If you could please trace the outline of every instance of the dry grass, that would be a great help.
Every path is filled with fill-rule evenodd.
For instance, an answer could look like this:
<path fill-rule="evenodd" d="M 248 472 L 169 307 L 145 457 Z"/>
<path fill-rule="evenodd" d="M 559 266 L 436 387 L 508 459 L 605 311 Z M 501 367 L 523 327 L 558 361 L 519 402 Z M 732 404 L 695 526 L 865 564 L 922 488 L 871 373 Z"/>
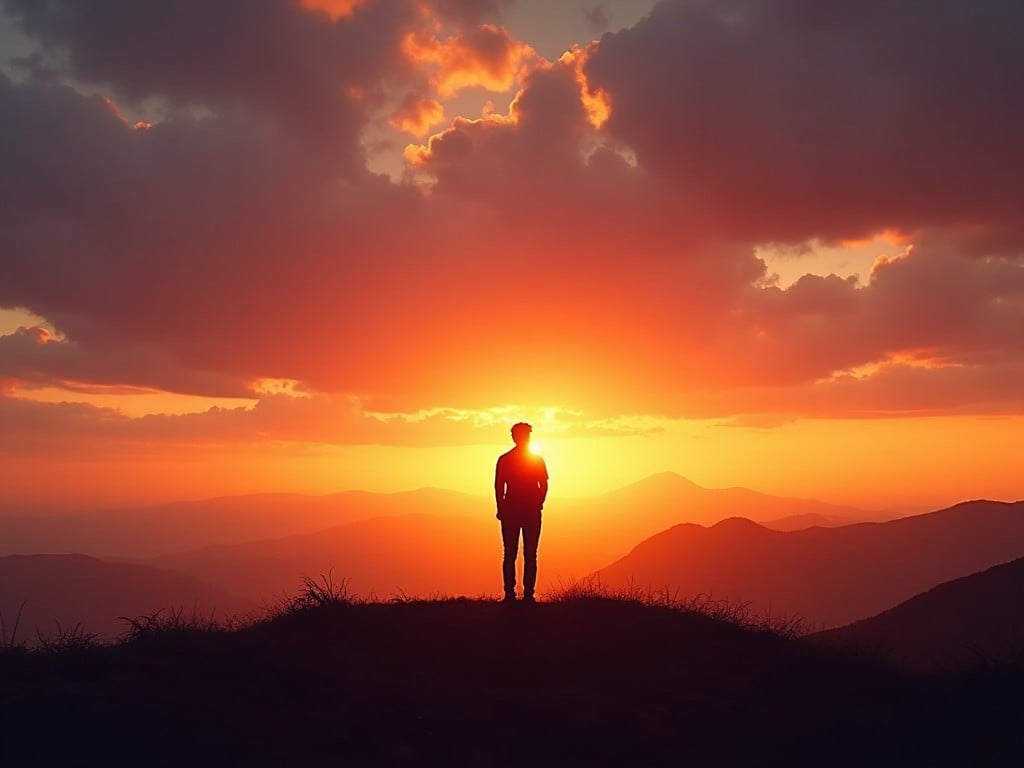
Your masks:
<path fill-rule="evenodd" d="M 0 612 L 0 652 L 9 652 L 25 649 L 25 643 L 17 639 L 18 631 L 23 610 L 26 603 L 24 600 L 20 606 L 9 633 L 5 619 L 2 612 Z"/>
<path fill-rule="evenodd" d="M 240 620 L 232 619 L 217 619 L 214 613 L 208 614 L 200 613 L 194 607 L 190 612 L 180 607 L 167 610 L 162 610 L 149 614 L 132 617 L 119 617 L 127 623 L 128 627 L 118 640 L 123 644 L 171 634 L 180 635 L 230 631 L 240 626 Z"/>
<path fill-rule="evenodd" d="M 37 629 L 37 650 L 47 653 L 67 653 L 78 652 L 102 645 L 98 634 L 85 631 L 80 623 L 64 627 L 59 622 L 55 622 L 56 626 L 55 632 L 45 633 Z"/>
<path fill-rule="evenodd" d="M 400 589 L 383 600 L 374 595 L 362 598 L 350 592 L 348 579 L 336 581 L 330 572 L 315 578 L 305 575 L 296 594 L 282 596 L 276 601 L 264 606 L 262 613 L 250 616 L 218 617 L 213 613 L 201 613 L 196 609 L 172 608 L 132 617 L 120 617 L 128 626 L 116 641 L 123 644 L 172 635 L 180 636 L 230 632 L 262 623 L 341 609 L 349 606 L 378 603 L 392 604 L 437 603 L 471 600 L 466 597 L 435 593 L 425 596 L 409 595 Z M 801 617 L 755 613 L 748 603 L 716 599 L 710 594 L 687 596 L 665 589 L 657 590 L 630 583 L 620 587 L 612 587 L 594 577 L 559 583 L 541 595 L 541 602 L 561 604 L 594 601 L 614 601 L 697 614 L 755 631 L 771 633 L 786 638 L 796 638 L 805 634 L 805 625 Z M 55 633 L 37 632 L 37 642 L 31 650 L 18 636 L 21 610 L 9 628 L 0 614 L 0 651 L 29 650 L 51 653 L 75 652 L 103 644 L 98 635 L 84 630 L 80 624 L 65 627 L 57 623 Z M 472 600 L 486 602 L 494 597 L 481 595 Z"/>
<path fill-rule="evenodd" d="M 645 588 L 633 583 L 618 587 L 612 587 L 602 583 L 598 577 L 562 582 L 542 595 L 545 602 L 563 603 L 580 601 L 609 600 L 630 602 L 652 607 L 663 608 L 697 614 L 752 630 L 769 633 L 792 639 L 803 636 L 806 632 L 804 620 L 800 616 L 774 615 L 769 611 L 762 613 L 755 613 L 747 602 L 716 599 L 710 594 L 684 595 L 677 590 Z"/>

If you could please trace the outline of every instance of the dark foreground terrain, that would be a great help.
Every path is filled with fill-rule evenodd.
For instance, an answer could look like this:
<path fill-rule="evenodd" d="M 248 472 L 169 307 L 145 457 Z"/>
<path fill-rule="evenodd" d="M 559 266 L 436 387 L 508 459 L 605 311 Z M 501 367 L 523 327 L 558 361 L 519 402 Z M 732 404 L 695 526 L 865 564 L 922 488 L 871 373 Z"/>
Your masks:
<path fill-rule="evenodd" d="M 190 627 L 188 622 L 141 623 L 118 645 L 98 646 L 65 637 L 62 650 L 0 651 L 0 765 L 468 765 L 472 766 L 593 765 L 1024 765 L 1024 672 L 1020 666 L 973 666 L 929 678 L 910 678 L 863 655 L 845 654 L 689 612 L 608 599 L 579 598 L 528 606 L 465 600 L 350 605 L 342 600 L 298 600 L 265 620 L 231 631 Z"/>

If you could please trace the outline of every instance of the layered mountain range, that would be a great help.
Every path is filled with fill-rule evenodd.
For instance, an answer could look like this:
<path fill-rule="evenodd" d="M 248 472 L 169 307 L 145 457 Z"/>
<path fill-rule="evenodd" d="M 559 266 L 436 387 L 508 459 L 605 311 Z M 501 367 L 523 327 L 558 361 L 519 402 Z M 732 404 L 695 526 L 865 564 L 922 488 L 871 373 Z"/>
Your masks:
<path fill-rule="evenodd" d="M 60 554 L 66 557 L 0 558 L 0 609 L 9 625 L 23 602 L 23 627 L 80 621 L 90 631 L 115 634 L 119 616 L 175 607 L 224 613 L 249 611 L 297 590 L 303 577 L 328 574 L 355 595 L 372 598 L 449 595 L 492 596 L 500 588 L 500 540 L 491 502 L 487 498 L 432 489 L 394 494 L 349 492 L 320 497 L 294 495 L 234 497 L 68 517 L 0 518 L 0 555 L 28 550 Z M 584 578 L 595 579 L 613 590 L 625 585 L 684 598 L 696 595 L 747 605 L 754 613 L 798 615 L 811 627 L 834 627 L 873 616 L 936 586 L 1024 556 L 1024 503 L 966 502 L 947 509 L 888 520 L 890 515 L 806 500 L 777 497 L 739 488 L 709 490 L 668 472 L 608 494 L 587 499 L 552 499 L 546 508 L 541 545 L 540 592 Z"/>

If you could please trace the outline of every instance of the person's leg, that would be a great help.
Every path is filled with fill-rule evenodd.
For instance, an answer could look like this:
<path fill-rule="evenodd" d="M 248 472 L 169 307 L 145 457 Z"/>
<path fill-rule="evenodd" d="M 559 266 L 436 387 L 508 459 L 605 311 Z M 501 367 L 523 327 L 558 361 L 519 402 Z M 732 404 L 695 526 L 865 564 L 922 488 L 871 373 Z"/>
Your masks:
<path fill-rule="evenodd" d="M 519 521 L 501 520 L 501 529 L 503 545 L 503 555 L 502 570 L 505 599 L 514 599 L 516 582 L 516 563 L 521 525 Z"/>
<path fill-rule="evenodd" d="M 541 516 L 539 512 L 535 517 L 532 517 L 523 524 L 523 544 L 524 562 L 523 577 L 524 599 L 533 599 L 537 577 L 537 554 L 541 529 Z"/>

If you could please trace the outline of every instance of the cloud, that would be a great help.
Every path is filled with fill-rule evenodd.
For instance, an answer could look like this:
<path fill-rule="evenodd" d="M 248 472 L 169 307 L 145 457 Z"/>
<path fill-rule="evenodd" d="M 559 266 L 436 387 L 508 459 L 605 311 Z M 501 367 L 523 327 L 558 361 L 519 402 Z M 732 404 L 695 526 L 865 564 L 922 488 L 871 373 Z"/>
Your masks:
<path fill-rule="evenodd" d="M 421 3 L 420 8 L 425 9 L 440 21 L 460 27 L 474 27 L 486 22 L 500 22 L 503 9 L 517 0 L 431 0 L 431 2 Z"/>
<path fill-rule="evenodd" d="M 483 24 L 459 34 L 440 39 L 430 31 L 422 30 L 409 33 L 402 42 L 402 50 L 415 67 L 432 67 L 431 81 L 434 89 L 445 99 L 466 88 L 477 87 L 499 93 L 507 91 L 516 85 L 530 62 L 538 57 L 531 47 L 511 37 L 505 28 L 487 24 Z"/>
<path fill-rule="evenodd" d="M 590 83 L 607 91 L 613 107 L 607 132 L 634 149 L 640 163 L 679 188 L 695 190 L 704 222 L 723 236 L 756 241 L 795 241 L 857 237 L 895 226 L 907 230 L 954 223 L 988 229 L 1020 228 L 1016 201 L 1024 191 L 1024 161 L 1016 137 L 1024 131 L 1024 106 L 1008 95 L 1024 88 L 1024 51 L 1014 33 L 1024 20 L 1024 7 L 1002 0 L 986 0 L 966 6 L 954 0 L 943 0 L 925 9 L 915 2 L 734 0 L 710 3 L 691 0 L 664 0 L 636 27 L 605 36 L 585 68 Z"/>
<path fill-rule="evenodd" d="M 54 54 L 55 66 L 64 61 L 68 76 L 112 90 L 113 97 L 137 103 L 156 99 L 177 110 L 199 108 L 218 114 L 234 111 L 268 120 L 334 166 L 335 172 L 350 175 L 363 172 L 360 132 L 384 79 L 410 76 L 397 44 L 402 35 L 425 24 L 414 3 L 331 3 L 332 13 L 309 13 L 300 3 L 275 0 L 230 0 L 214 3 L 192 0 L 173 3 L 137 3 L 130 0 L 61 0 L 41 4 L 27 0 L 6 0 L 6 10 L 24 30 Z M 359 15 L 335 15 L 345 7 Z"/>
<path fill-rule="evenodd" d="M 441 103 L 433 99 L 416 97 L 414 94 L 410 94 L 393 114 L 390 120 L 390 124 L 397 129 L 417 137 L 425 136 L 430 128 L 442 121 L 444 117 L 444 109 Z"/>
<path fill-rule="evenodd" d="M 1024 371 L 1024 364 L 1017 362 L 985 365 L 927 365 L 893 362 L 876 365 L 870 375 L 841 374 L 824 381 L 777 387 L 722 388 L 682 394 L 675 410 L 676 417 L 698 419 L 727 418 L 730 426 L 774 426 L 801 418 L 890 418 L 958 414 L 978 416 L 992 416 L 1024 413 L 1024 400 L 1017 384 Z"/>
<path fill-rule="evenodd" d="M 584 11 L 584 17 L 593 32 L 599 35 L 607 32 L 610 24 L 610 19 L 607 10 L 601 5 L 597 5 L 592 8 Z"/>
<path fill-rule="evenodd" d="M 333 21 L 348 17 L 355 13 L 356 9 L 366 4 L 368 0 L 299 0 L 301 7 L 306 10 L 325 14 Z"/>
<path fill-rule="evenodd" d="M 527 418 L 547 435 L 565 438 L 592 436 L 629 436 L 660 432 L 661 425 L 646 418 L 593 418 L 579 412 L 511 406 L 478 411 L 439 409 L 414 413 L 381 413 L 368 411 L 358 399 L 347 396 L 314 395 L 303 397 L 278 394 L 262 396 L 254 407 L 211 408 L 204 412 L 180 414 L 160 414 L 132 417 L 113 409 L 72 402 L 46 403 L 21 398 L 0 396 L 0 415 L 6 427 L 0 438 L 0 452 L 23 456 L 59 452 L 65 444 L 72 456 L 90 444 L 89 455 L 95 456 L 148 450 L 148 446 L 159 446 L 158 450 L 186 451 L 192 447 L 234 446 L 247 450 L 295 444 L 417 446 L 453 446 L 479 444 L 506 435 L 510 424 Z"/>
<path fill-rule="evenodd" d="M 324 411 L 337 417 L 324 439 L 377 440 L 383 427 L 373 414 L 478 412 L 506 403 L 563 404 L 598 422 L 624 415 L 837 414 L 905 412 L 911 395 L 932 380 L 943 394 L 928 401 L 928 409 L 1018 408 L 1004 381 L 1024 357 L 1020 199 L 1019 106 L 1005 95 L 1023 68 L 1008 41 L 1017 6 L 941 4 L 939 12 L 920 19 L 909 5 L 663 2 L 647 20 L 552 62 L 541 61 L 496 23 L 494 4 L 366 3 L 334 19 L 290 3 L 110 4 L 9 2 L 7 7 L 58 69 L 58 82 L 0 79 L 0 223 L 6 250 L 0 261 L 0 306 L 23 306 L 54 324 L 62 341 L 50 343 L 31 330 L 0 339 L 0 383 L 147 387 L 194 394 L 247 393 L 259 379 L 292 379 L 331 406 L 307 421 L 308 404 L 264 398 L 253 414 L 211 415 L 225 439 L 242 439 L 254 423 L 280 438 L 317 440 Z M 510 87 L 519 89 L 507 113 L 453 122 L 407 152 L 415 183 L 393 182 L 365 168 L 364 132 L 393 113 L 419 132 L 437 116 L 429 88 Z M 816 236 L 832 243 L 887 229 L 907 233 L 915 248 L 880 262 L 865 283 L 828 274 L 806 276 L 787 288 L 771 285 L 754 247 L 767 242 L 797 246 Z M 954 74 L 929 45 L 973 53 Z M 160 103 L 147 130 L 136 130 L 129 116 L 151 99 Z M 408 58 L 410 38 L 434 70 L 434 85 Z M 153 434 L 169 440 L 196 420 L 168 419 Z M 445 430 L 408 427 L 447 441 L 459 431 L 442 415 Z M 437 20 L 464 26 L 440 33 Z"/>
<path fill-rule="evenodd" d="M 68 389 L 107 390 L 138 388 L 200 395 L 210 397 L 252 397 L 251 389 L 235 379 L 216 372 L 198 370 L 182 365 L 157 346 L 101 343 L 89 346 L 57 337 L 42 327 L 26 327 L 6 335 L 0 335 L 0 381 L 6 381 L 21 388 L 50 387 L 56 386 Z"/>

